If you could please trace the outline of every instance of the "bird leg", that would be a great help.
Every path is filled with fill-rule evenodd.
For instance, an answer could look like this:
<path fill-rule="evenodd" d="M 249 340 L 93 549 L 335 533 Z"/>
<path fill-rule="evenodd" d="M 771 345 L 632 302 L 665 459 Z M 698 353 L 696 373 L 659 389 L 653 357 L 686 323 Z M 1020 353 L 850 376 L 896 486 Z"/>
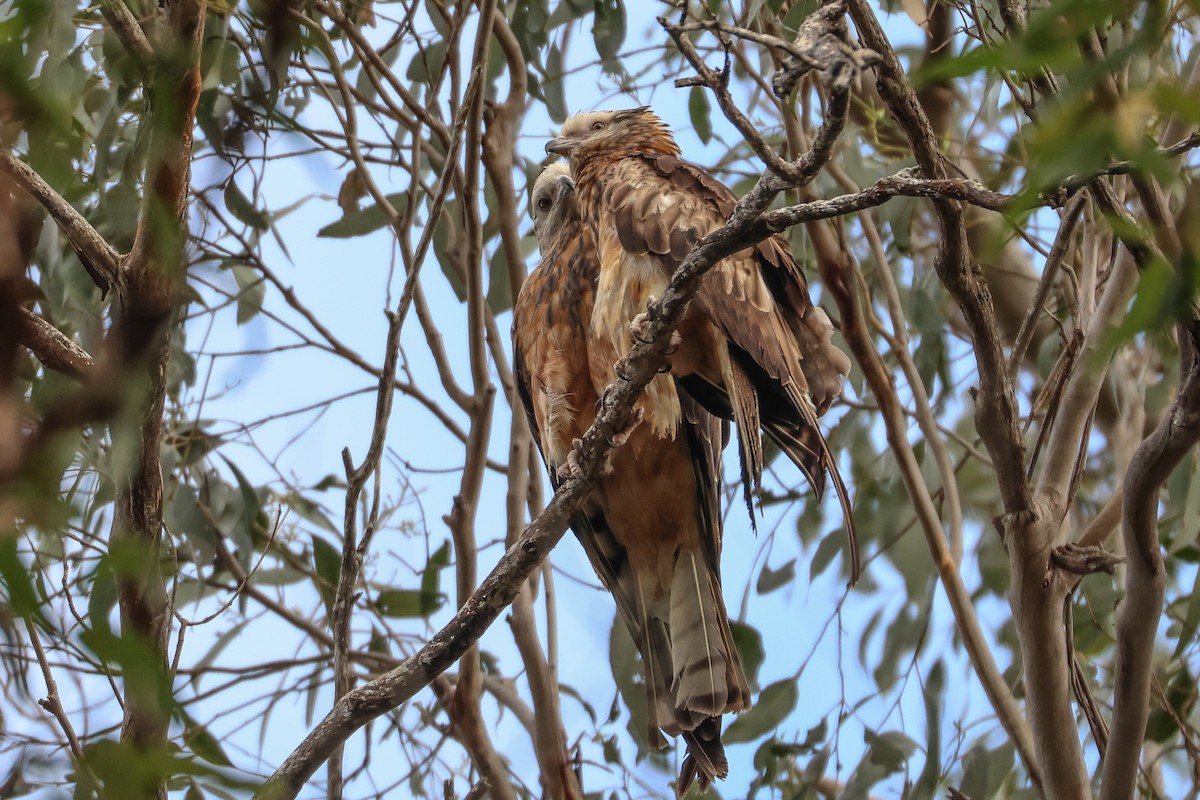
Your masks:
<path fill-rule="evenodd" d="M 607 477 L 613 473 L 612 455 L 616 449 L 626 444 L 631 434 L 644 420 L 644 409 L 639 406 L 633 409 L 624 427 L 608 438 L 611 449 L 605 455 L 599 469 L 599 477 Z M 572 446 L 564 463 L 558 467 L 556 474 L 559 479 L 564 480 L 575 478 L 585 481 L 587 474 L 587 462 L 582 452 L 583 441 L 577 438 L 572 440 Z"/>
<path fill-rule="evenodd" d="M 634 317 L 629 326 L 630 334 L 635 342 L 648 345 L 652 340 L 649 334 L 651 320 L 648 312 L 642 312 Z M 677 352 L 682 343 L 681 334 L 676 330 L 671 332 L 667 349 L 665 354 L 668 358 Z M 647 305 L 653 305 L 656 301 L 655 296 L 648 296 Z M 669 360 L 659 372 L 670 372 Z"/>

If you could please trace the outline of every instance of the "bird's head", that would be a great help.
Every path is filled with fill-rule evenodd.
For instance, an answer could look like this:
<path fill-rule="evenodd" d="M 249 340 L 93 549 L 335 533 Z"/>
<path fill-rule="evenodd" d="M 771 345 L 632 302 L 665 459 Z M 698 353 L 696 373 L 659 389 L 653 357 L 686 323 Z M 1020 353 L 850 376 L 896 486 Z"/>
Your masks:
<path fill-rule="evenodd" d="M 539 242 L 543 242 L 549 231 L 571 220 L 572 216 L 577 216 L 574 192 L 574 183 L 568 163 L 559 161 L 548 165 L 535 181 L 531 195 L 530 215 L 534 223 L 534 230 Z"/>
<path fill-rule="evenodd" d="M 582 112 L 569 117 L 564 124 L 559 135 L 546 145 L 547 152 L 568 156 L 575 165 L 588 158 L 601 155 L 616 156 L 632 153 L 649 153 L 678 156 L 680 152 L 666 123 L 644 106 L 627 110 Z"/>

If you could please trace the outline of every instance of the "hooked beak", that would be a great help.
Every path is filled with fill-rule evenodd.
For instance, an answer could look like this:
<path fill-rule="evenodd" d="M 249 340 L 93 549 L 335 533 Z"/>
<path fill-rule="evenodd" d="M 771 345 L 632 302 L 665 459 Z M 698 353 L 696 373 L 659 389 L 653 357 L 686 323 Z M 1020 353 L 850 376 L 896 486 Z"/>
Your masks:
<path fill-rule="evenodd" d="M 578 140 L 571 137 L 557 137 L 549 141 L 545 146 L 546 152 L 564 156 L 569 156 L 578 144 Z"/>

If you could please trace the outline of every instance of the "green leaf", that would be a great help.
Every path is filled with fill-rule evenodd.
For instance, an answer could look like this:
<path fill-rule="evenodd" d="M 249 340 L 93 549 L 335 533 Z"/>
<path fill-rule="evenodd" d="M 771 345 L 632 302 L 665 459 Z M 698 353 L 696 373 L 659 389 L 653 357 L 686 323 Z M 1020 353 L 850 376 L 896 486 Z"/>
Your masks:
<path fill-rule="evenodd" d="M 98 796 L 103 798 L 155 797 L 157 785 L 163 782 L 212 773 L 210 768 L 198 763 L 194 759 L 180 755 L 177 748 L 169 746 L 145 748 L 109 740 L 100 740 L 84 746 L 84 760 L 100 783 L 95 794 L 85 793 L 77 796 Z"/>
<path fill-rule="evenodd" d="M 179 483 L 164 505 L 164 518 L 169 528 L 175 535 L 182 536 L 186 542 L 195 552 L 196 561 L 203 563 L 211 563 L 216 551 L 216 534 L 209 518 L 201 508 L 199 498 L 194 487 L 188 484 Z"/>
<path fill-rule="evenodd" d="M 737 717 L 722 736 L 722 740 L 727 744 L 753 741 L 778 727 L 795 708 L 798 701 L 798 691 L 795 679 L 790 678 L 768 685 L 761 693 L 755 705 L 748 711 Z"/>
<path fill-rule="evenodd" d="M 771 569 L 768 564 L 764 564 L 756 583 L 756 592 L 760 595 L 765 595 L 794 580 L 796 559 L 793 558 L 776 570 Z"/>
<path fill-rule="evenodd" d="M 17 536 L 6 535 L 0 538 L 0 584 L 14 613 L 24 618 L 42 618 L 40 603 L 28 570 L 19 557 L 17 546 Z"/>
<path fill-rule="evenodd" d="M 465 279 L 460 263 L 462 252 L 461 238 L 458 224 L 456 220 L 458 211 L 455 201 L 449 201 L 443 206 L 443 210 L 435 224 L 433 240 L 433 249 L 443 273 L 446 277 L 459 302 L 466 302 L 467 296 Z"/>
<path fill-rule="evenodd" d="M 629 711 L 630 716 L 627 727 L 629 734 L 637 744 L 640 752 L 647 752 L 648 743 L 646 739 L 649 717 L 646 702 L 646 691 L 644 687 L 644 674 L 639 663 L 638 651 L 629 632 L 618 614 L 614 618 L 610 636 L 610 664 L 613 677 L 621 697 Z"/>
<path fill-rule="evenodd" d="M 327 614 L 331 614 L 341 569 L 341 552 L 328 542 L 314 534 L 312 538 L 313 551 L 312 556 L 315 571 L 314 582 L 325 605 Z"/>
<path fill-rule="evenodd" d="M 188 748 L 200 758 L 212 764 L 227 767 L 233 766 L 221 747 L 219 740 L 215 737 L 202 725 L 197 722 L 184 712 L 182 712 L 184 719 L 183 739 Z"/>
<path fill-rule="evenodd" d="M 734 643 L 738 653 L 744 673 L 752 691 L 758 690 L 758 674 L 765 657 L 765 653 L 761 633 L 756 629 L 743 623 L 731 621 L 730 625 Z"/>
<path fill-rule="evenodd" d="M 392 589 L 381 591 L 374 602 L 378 611 L 384 616 L 395 618 L 425 617 L 435 612 L 443 605 L 446 598 L 441 594 L 430 595 L 423 591 L 417 590 Z"/>
<path fill-rule="evenodd" d="M 95 571 L 95 575 L 88 598 L 88 620 L 91 627 L 111 632 L 109 617 L 117 603 L 118 597 L 115 574 L 106 556 L 101 558 Z"/>
<path fill-rule="evenodd" d="M 449 44 L 448 40 L 439 40 L 425 47 L 415 55 L 408 68 L 406 75 L 408 80 L 420 83 L 432 83 L 443 67 Z"/>
<path fill-rule="evenodd" d="M 367 235 L 388 225 L 389 219 L 382 206 L 376 203 L 365 208 L 345 214 L 342 218 L 319 229 L 317 233 L 317 237 L 336 238 L 349 238 Z M 408 192 L 398 192 L 386 196 L 387 201 L 397 213 L 402 216 L 407 208 Z"/>
<path fill-rule="evenodd" d="M 235 476 L 242 500 L 240 523 L 249 535 L 249 537 L 260 550 L 266 540 L 266 519 L 258 493 L 235 463 L 223 454 L 219 454 Z"/>
<path fill-rule="evenodd" d="M 320 506 L 301 494 L 293 492 L 284 496 L 281 501 L 300 517 L 326 531 L 339 536 L 341 531 L 333 525 Z"/>
<path fill-rule="evenodd" d="M 821 575 L 833 560 L 836 555 L 841 552 L 842 540 L 838 532 L 834 530 L 822 540 L 810 562 L 810 581 Z"/>
<path fill-rule="evenodd" d="M 266 230 L 270 224 L 267 215 L 262 211 L 256 208 L 253 204 L 243 193 L 232 176 L 226 183 L 224 194 L 225 203 L 227 208 L 236 219 L 258 230 Z"/>
<path fill-rule="evenodd" d="M 503 246 L 498 243 L 489 264 L 489 280 L 486 301 L 493 312 L 498 315 L 512 308 L 513 304 L 512 285 L 509 275 L 508 260 Z"/>
<path fill-rule="evenodd" d="M 545 70 L 545 79 L 541 82 L 542 95 L 546 105 L 546 109 L 552 121 L 560 125 L 565 121 L 567 114 L 567 109 L 565 97 L 565 82 L 563 78 L 562 55 L 561 50 L 557 44 L 552 44 L 547 51 Z"/>
<path fill-rule="evenodd" d="M 594 10 L 593 0 L 561 0 L 554 7 L 547 24 L 547 29 L 551 30 L 566 23 L 582 18 Z"/>
<path fill-rule="evenodd" d="M 608 69 L 615 64 L 626 36 L 626 16 L 622 0 L 594 0 L 594 14 L 593 37 L 597 52 Z"/>
<path fill-rule="evenodd" d="M 421 592 L 431 597 L 437 596 L 439 592 L 440 571 L 450 564 L 450 543 L 448 539 L 432 554 L 422 574 Z"/>
<path fill-rule="evenodd" d="M 1014 751 L 1011 745 L 1005 744 L 994 750 L 989 750 L 980 743 L 974 746 L 963 759 L 963 776 L 960 790 L 970 798 L 993 798 L 1014 766 Z"/>
<path fill-rule="evenodd" d="M 712 137 L 712 131 L 710 115 L 711 109 L 705 88 L 700 86 L 693 86 L 690 92 L 688 105 L 690 118 L 695 131 L 702 143 L 708 144 Z"/>
<path fill-rule="evenodd" d="M 1105 334 L 1104 345 L 1114 347 L 1143 331 L 1156 330 L 1182 318 L 1189 311 L 1194 294 L 1195 278 L 1193 270 L 1182 268 L 1177 271 L 1165 263 L 1157 260 L 1149 263 L 1141 270 L 1137 291 L 1131 306 L 1118 328 Z"/>
<path fill-rule="evenodd" d="M 237 299 L 237 322 L 239 326 L 254 318 L 262 309 L 266 286 L 265 279 L 253 269 L 240 263 L 233 263 L 231 267 L 239 292 Z"/>
<path fill-rule="evenodd" d="M 852 774 L 839 798 L 843 800 L 868 800 L 870 789 L 888 776 L 902 770 L 908 758 L 918 749 L 916 743 L 904 734 L 896 731 L 877 734 L 869 730 L 864 730 L 864 739 L 869 746 L 867 752 Z"/>
<path fill-rule="evenodd" d="M 941 721 L 945 684 L 945 667 L 940 659 L 934 665 L 927 676 L 923 689 L 923 695 L 925 700 L 926 736 L 924 747 L 926 754 L 925 765 L 915 786 L 913 796 L 934 797 L 941 774 Z"/>

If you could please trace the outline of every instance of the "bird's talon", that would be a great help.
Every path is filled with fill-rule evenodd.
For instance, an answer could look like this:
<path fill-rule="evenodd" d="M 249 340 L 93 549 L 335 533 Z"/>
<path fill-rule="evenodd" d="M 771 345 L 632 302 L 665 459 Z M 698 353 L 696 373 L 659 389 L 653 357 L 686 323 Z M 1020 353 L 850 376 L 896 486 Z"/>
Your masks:
<path fill-rule="evenodd" d="M 629 329 L 632 339 L 636 342 L 642 344 L 649 344 L 652 340 L 648 331 L 650 320 L 648 313 L 642 312 L 635 316 L 629 325 Z"/>
<path fill-rule="evenodd" d="M 566 462 L 558 467 L 557 476 L 564 481 L 573 478 L 585 480 L 586 465 L 581 452 L 583 444 L 582 439 L 576 438 L 572 440 L 572 449 L 568 452 Z"/>

